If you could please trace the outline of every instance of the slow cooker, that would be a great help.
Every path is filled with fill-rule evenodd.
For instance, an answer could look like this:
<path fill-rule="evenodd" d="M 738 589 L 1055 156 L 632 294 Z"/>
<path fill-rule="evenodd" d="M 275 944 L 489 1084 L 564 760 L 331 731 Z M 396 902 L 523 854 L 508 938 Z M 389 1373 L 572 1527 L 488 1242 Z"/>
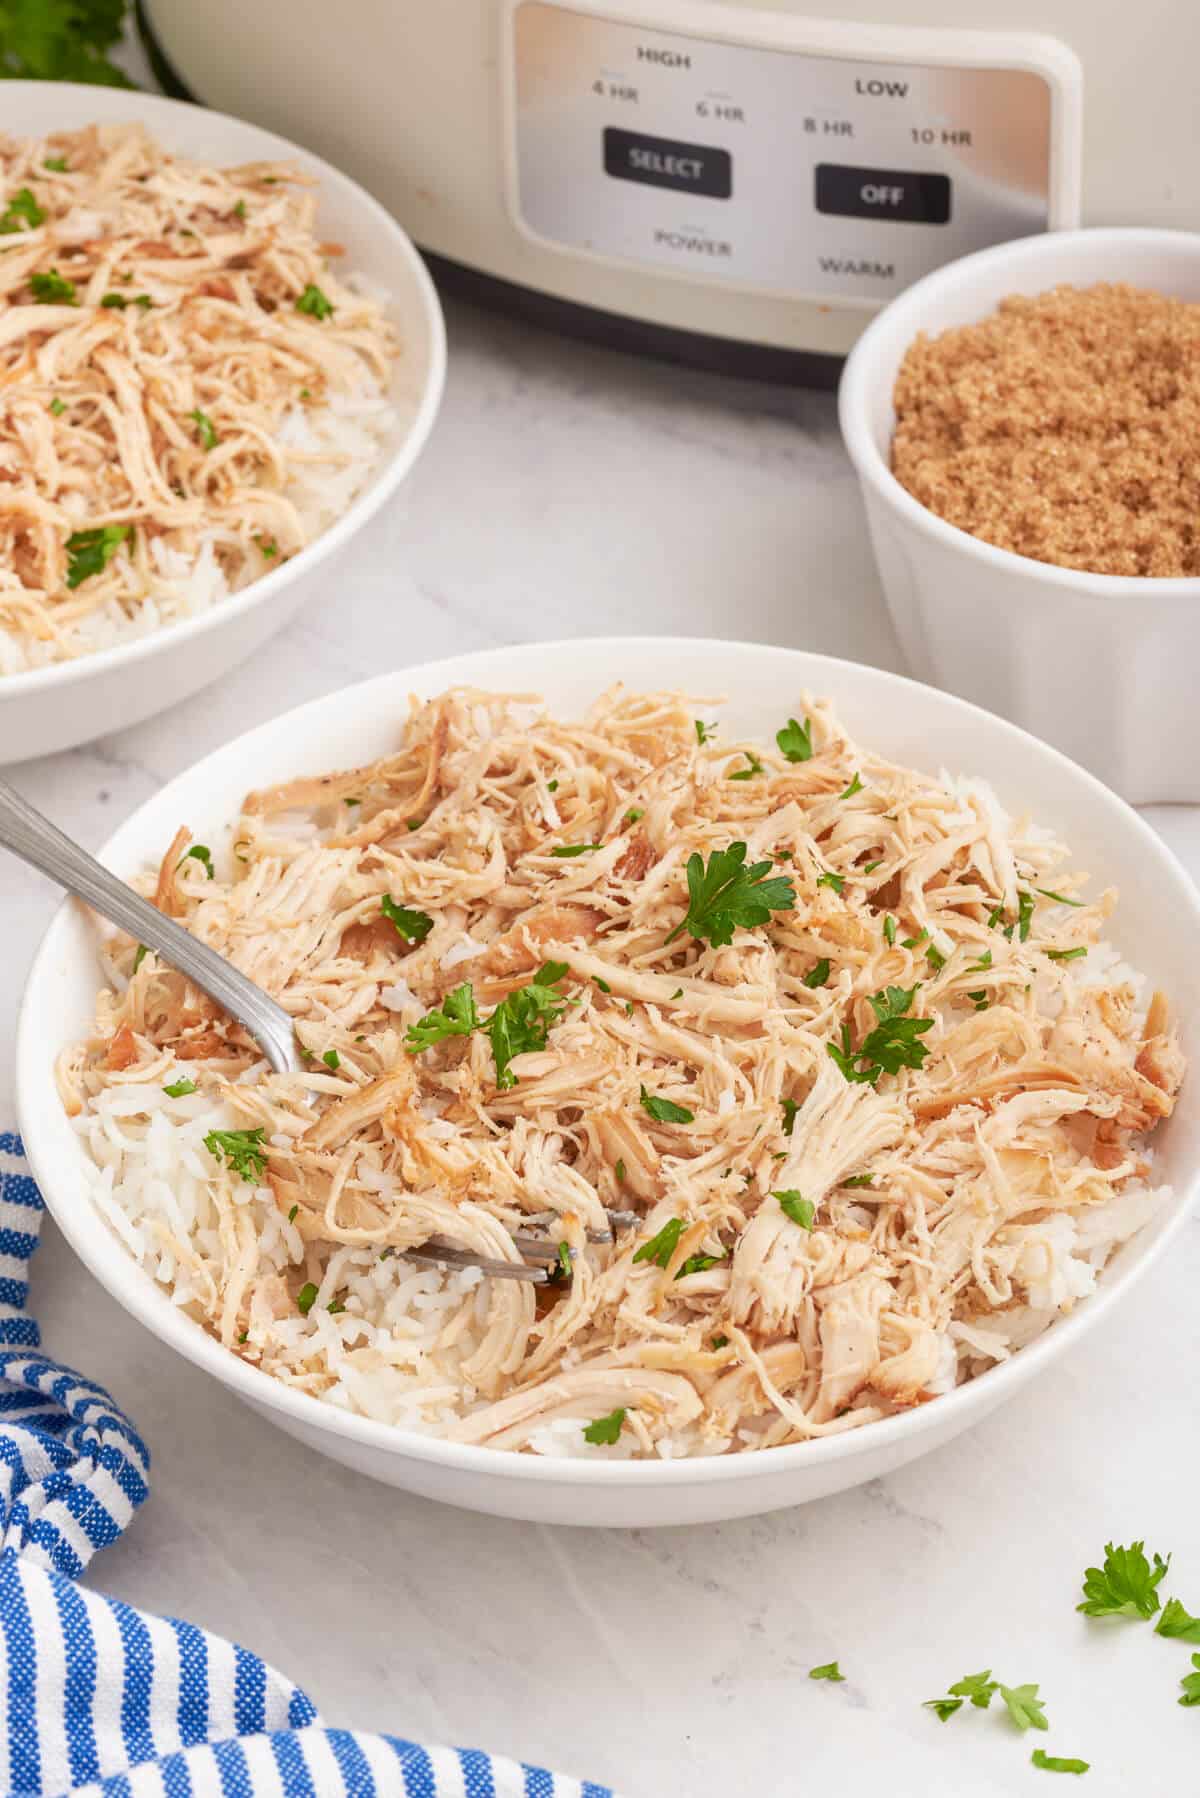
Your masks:
<path fill-rule="evenodd" d="M 820 18 L 788 0 L 320 0 L 141 0 L 141 26 L 163 84 L 300 140 L 359 178 L 394 212 L 445 278 L 563 327 L 690 360 L 828 383 L 860 330 L 882 303 L 938 264 L 998 241 L 1084 222 L 1195 226 L 1200 5 L 1183 0 L 843 0 L 828 0 Z"/>

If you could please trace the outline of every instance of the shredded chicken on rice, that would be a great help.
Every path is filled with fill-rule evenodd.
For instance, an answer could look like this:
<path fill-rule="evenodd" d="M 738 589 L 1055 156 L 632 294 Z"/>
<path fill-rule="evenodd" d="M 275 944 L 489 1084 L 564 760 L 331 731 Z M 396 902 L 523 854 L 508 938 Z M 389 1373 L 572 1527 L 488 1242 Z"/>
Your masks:
<path fill-rule="evenodd" d="M 1161 994 L 1141 1004 L 1139 982 L 1100 938 L 1115 895 L 1083 900 L 1063 848 L 1027 820 L 1010 821 L 986 786 L 896 767 L 849 740 L 827 703 L 809 703 L 768 748 L 701 727 L 683 696 L 614 690 L 579 725 L 555 721 L 535 701 L 460 690 L 415 707 L 398 751 L 371 766 L 250 793 L 223 872 L 181 829 L 147 892 L 285 1004 L 310 1058 L 302 1076 L 272 1076 L 245 1035 L 177 974 L 118 936 L 94 1037 L 63 1057 L 60 1089 L 96 1164 L 95 1199 L 134 1255 L 230 1348 L 290 1384 L 367 1415 L 499 1448 L 602 1456 L 736 1452 L 848 1430 L 933 1397 L 1008 1355 L 1090 1291 L 1108 1255 L 1155 1211 L 1144 1138 L 1172 1109 L 1184 1068 Z M 546 1218 L 568 1273 L 549 1289 L 414 1265 L 402 1253 L 436 1235 L 473 1254 L 512 1262 L 530 1214 Z M 721 868 L 759 904 L 722 929 L 692 891 Z M 638 1216 L 610 1245 L 592 1240 L 613 1208 Z"/>
<path fill-rule="evenodd" d="M 281 564 L 342 512 L 378 455 L 389 418 L 385 396 L 397 345 L 376 301 L 352 289 L 329 266 L 341 247 L 316 239 L 313 185 L 289 166 L 265 162 L 220 170 L 171 156 L 136 125 L 109 125 L 32 140 L 0 136 L 0 673 L 75 656 L 203 608 Z"/>

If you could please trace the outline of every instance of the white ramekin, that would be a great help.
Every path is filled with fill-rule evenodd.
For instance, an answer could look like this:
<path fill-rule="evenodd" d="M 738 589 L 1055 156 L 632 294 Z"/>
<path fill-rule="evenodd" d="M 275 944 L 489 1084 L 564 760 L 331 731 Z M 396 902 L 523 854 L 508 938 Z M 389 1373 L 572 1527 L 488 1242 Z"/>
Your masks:
<path fill-rule="evenodd" d="M 1095 575 L 1052 566 L 988 545 L 940 519 L 914 499 L 890 472 L 894 382 L 904 354 L 919 331 L 932 334 L 986 317 L 1007 294 L 1035 294 L 1060 284 L 1126 283 L 1200 301 L 1200 235 L 1155 229 L 1106 228 L 1055 233 L 1017 240 L 950 263 L 909 288 L 881 312 L 858 341 L 846 364 L 839 395 L 841 430 L 861 483 L 871 535 L 889 608 L 913 674 L 998 712 L 1065 751 L 1132 802 L 1200 801 L 1200 714 L 1195 673 L 1200 664 L 1200 578 L 1162 579 Z"/>

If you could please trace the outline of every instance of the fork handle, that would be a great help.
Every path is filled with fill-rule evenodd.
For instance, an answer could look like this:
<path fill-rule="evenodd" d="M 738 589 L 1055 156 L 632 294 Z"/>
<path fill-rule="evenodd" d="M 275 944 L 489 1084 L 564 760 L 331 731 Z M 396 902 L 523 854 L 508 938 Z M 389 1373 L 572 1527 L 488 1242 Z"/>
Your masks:
<path fill-rule="evenodd" d="M 0 844 L 156 953 L 192 981 L 240 1022 L 257 1041 L 275 1072 L 298 1072 L 301 1066 L 290 1016 L 269 996 L 218 953 L 149 903 L 58 829 L 4 781 L 0 780 Z"/>

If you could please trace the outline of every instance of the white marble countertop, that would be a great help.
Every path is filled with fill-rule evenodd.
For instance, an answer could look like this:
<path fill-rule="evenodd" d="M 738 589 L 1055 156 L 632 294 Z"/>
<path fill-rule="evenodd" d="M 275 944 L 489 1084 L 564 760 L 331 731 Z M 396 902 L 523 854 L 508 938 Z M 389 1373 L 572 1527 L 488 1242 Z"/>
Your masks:
<path fill-rule="evenodd" d="M 1044 1778 L 1028 1765 L 1033 1745 L 1091 1760 L 1090 1795 L 1166 1791 L 1195 1773 L 1200 1715 L 1175 1705 L 1187 1651 L 1136 1625 L 1099 1628 L 1074 1615 L 1080 1575 L 1110 1538 L 1177 1550 L 1170 1587 L 1200 1612 L 1194 1369 L 1200 1362 L 1200 1228 L 1195 1224 L 1092 1342 L 970 1433 L 887 1480 L 800 1510 L 722 1526 L 647 1533 L 556 1531 L 446 1510 L 359 1478 L 274 1431 L 161 1347 L 102 1293 L 48 1225 L 33 1279 L 47 1350 L 103 1381 L 139 1423 L 154 1452 L 152 1497 L 124 1539 L 97 1559 L 91 1581 L 146 1608 L 184 1615 L 244 1641 L 302 1682 L 330 1721 L 485 1747 L 613 1783 L 629 1798 L 780 1798 L 803 1792 L 1008 1795 Z M 714 634 L 791 644 L 899 667 L 830 397 L 731 383 L 606 354 L 452 306 L 448 398 L 432 443 L 402 498 L 361 536 L 329 610 L 312 607 L 258 660 L 170 716 L 14 773 L 17 786 L 90 847 L 175 772 L 257 720 L 378 670 L 496 643 L 608 632 Z M 1018 1736 L 1000 1715 L 966 1710 L 943 1727 L 919 1705 L 954 1679 L 987 1666 L 1008 1682 L 1040 1681 L 1053 1727 L 1048 1737 Z M 5 864 L 0 1015 L 12 1019 L 29 957 L 55 901 L 45 882 Z M 1152 818 L 1194 872 L 1200 869 L 1200 812 L 1175 809 Z M 837 1656 L 846 1684 L 809 1683 L 807 1669 Z M 0 1031 L 0 1095 L 11 1094 L 11 1033 Z"/>

